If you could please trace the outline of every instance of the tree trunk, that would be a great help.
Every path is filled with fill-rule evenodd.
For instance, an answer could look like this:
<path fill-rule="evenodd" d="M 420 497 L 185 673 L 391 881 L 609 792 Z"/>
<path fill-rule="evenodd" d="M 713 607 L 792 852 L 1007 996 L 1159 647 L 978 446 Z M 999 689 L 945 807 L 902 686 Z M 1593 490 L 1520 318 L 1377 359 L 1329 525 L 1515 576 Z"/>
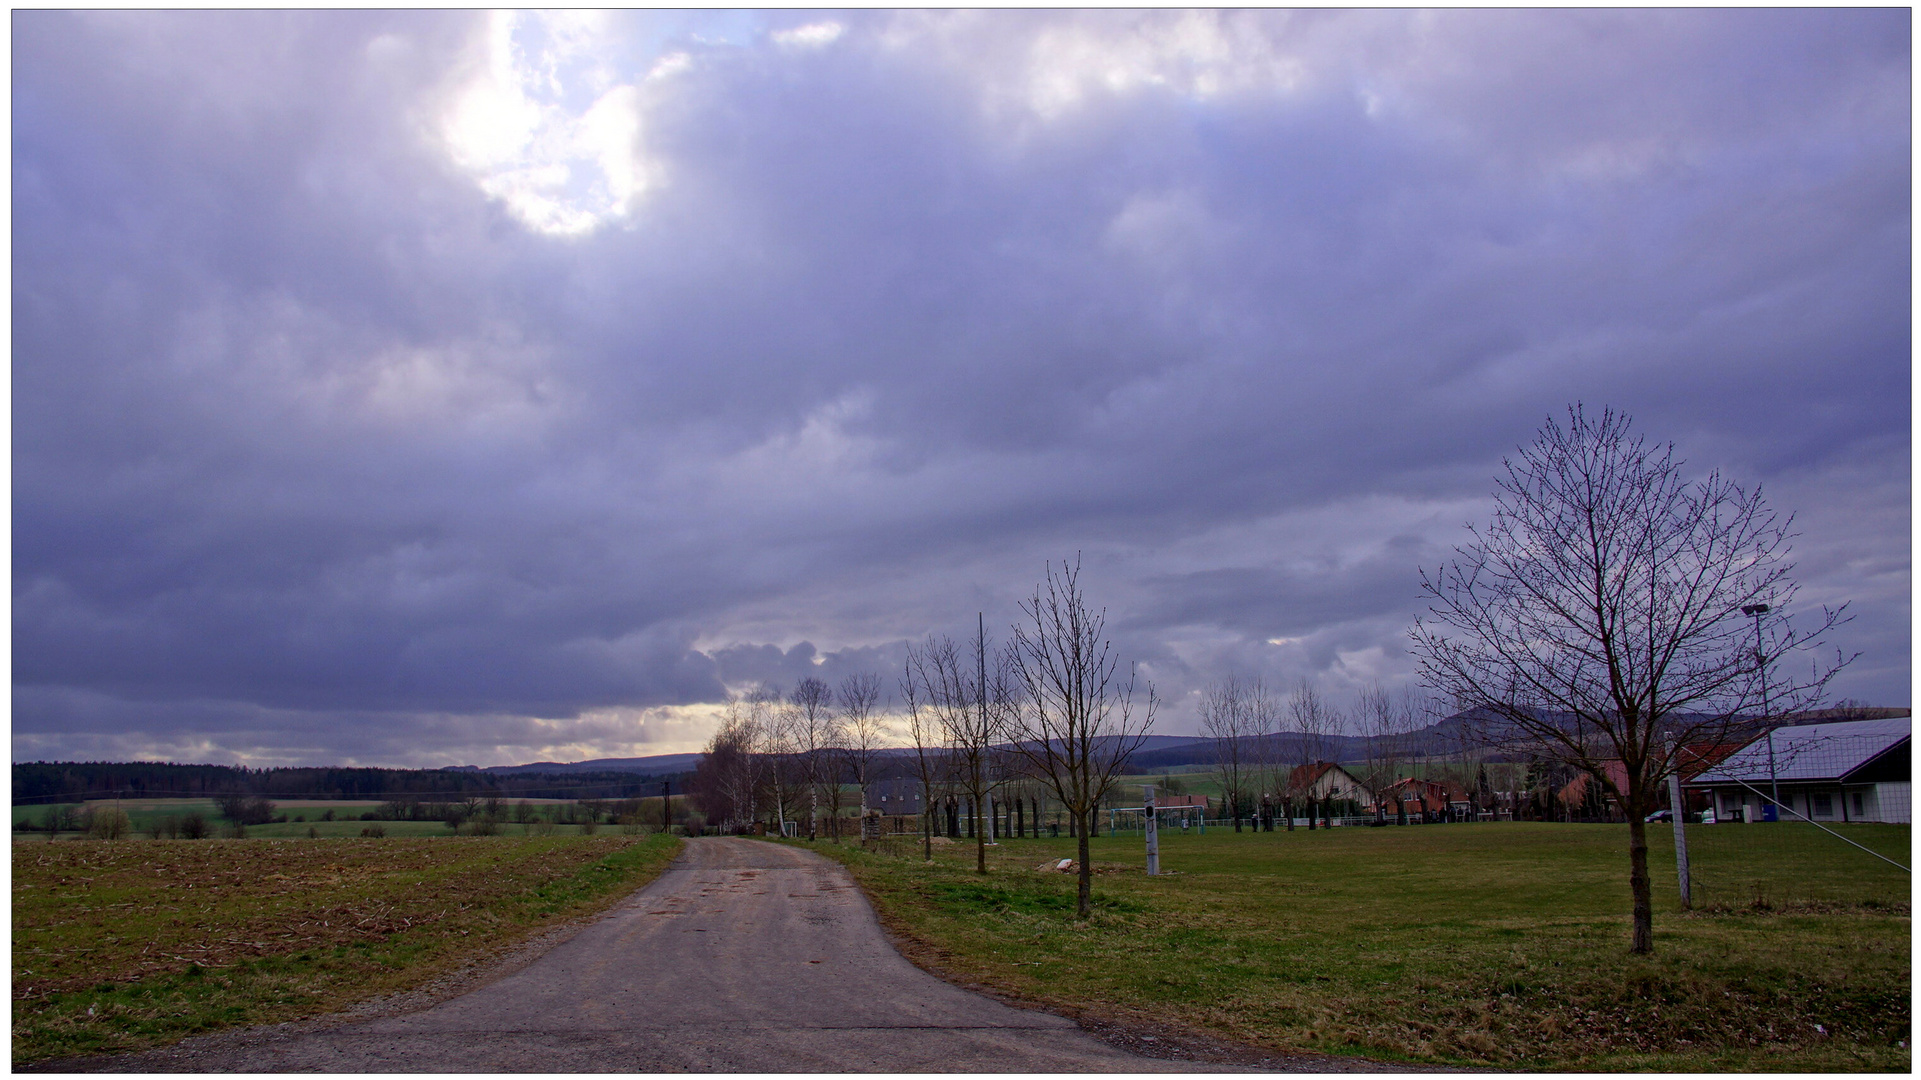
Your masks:
<path fill-rule="evenodd" d="M 1089 829 L 1087 821 L 1078 830 L 1078 852 L 1079 862 L 1077 888 L 1077 917 L 1086 918 L 1091 914 L 1091 867 L 1089 859 Z M 1094 814 L 1090 809 L 1084 816 L 1090 820 Z"/>
<path fill-rule="evenodd" d="M 978 798 L 974 801 L 973 814 L 969 822 L 977 842 L 977 873 L 983 874 L 987 873 L 985 849 L 992 811 L 990 807 L 984 807 Z"/>
<path fill-rule="evenodd" d="M 1648 863 L 1648 851 L 1645 825 L 1641 815 L 1629 813 L 1631 875 L 1630 880 L 1633 902 L 1633 942 L 1631 951 L 1636 954 L 1648 954 L 1652 952 L 1652 915 L 1651 884 Z"/>

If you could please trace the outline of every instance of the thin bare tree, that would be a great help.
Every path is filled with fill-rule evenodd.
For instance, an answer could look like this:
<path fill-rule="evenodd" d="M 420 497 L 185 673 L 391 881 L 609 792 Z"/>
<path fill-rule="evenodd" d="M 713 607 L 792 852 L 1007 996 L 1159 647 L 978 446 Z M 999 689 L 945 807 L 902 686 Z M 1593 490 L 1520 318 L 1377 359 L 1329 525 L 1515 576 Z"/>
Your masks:
<path fill-rule="evenodd" d="M 837 688 L 843 760 L 860 793 L 859 814 L 864 821 L 868 811 L 866 794 L 870 764 L 886 739 L 879 712 L 883 692 L 881 676 L 870 672 L 857 672 L 844 677 Z"/>
<path fill-rule="evenodd" d="M 916 685 L 916 698 L 929 712 L 942 733 L 950 782 L 968 797 L 970 820 L 976 840 L 977 872 L 985 873 L 989 823 L 988 803 L 1003 778 L 994 745 L 1004 734 L 1012 687 L 1000 655 L 989 655 L 983 633 L 966 653 L 950 637 L 930 638 L 924 647 L 908 649 L 909 676 Z"/>
<path fill-rule="evenodd" d="M 788 702 L 791 727 L 806 786 L 808 834 L 809 841 L 817 839 L 819 810 L 823 778 L 831 773 L 826 761 L 836 736 L 836 715 L 832 707 L 832 691 L 823 680 L 810 676 L 801 680 L 789 694 Z"/>
<path fill-rule="evenodd" d="M 909 645 L 899 686 L 907 710 L 908 732 L 913 745 L 915 774 L 919 785 L 924 857 L 931 862 L 931 839 L 936 828 L 937 796 L 944 794 L 943 780 L 950 769 L 945 744 L 946 725 L 941 719 L 941 706 L 936 704 L 943 696 L 942 681 L 939 676 L 940 666 L 930 654 L 943 647 L 931 637 L 924 647 Z M 945 645 L 951 650 L 951 640 Z"/>
<path fill-rule="evenodd" d="M 1260 679 L 1246 680 L 1232 675 L 1209 685 L 1202 694 L 1199 720 L 1202 734 L 1212 740 L 1216 776 L 1221 783 L 1223 802 L 1234 820 L 1234 830 L 1239 833 L 1249 806 L 1251 790 L 1262 788 L 1259 741 L 1273 726 L 1273 700 Z"/>
<path fill-rule="evenodd" d="M 1849 656 L 1770 680 L 1771 669 L 1791 651 L 1811 648 L 1842 619 L 1842 610 L 1825 610 L 1810 631 L 1796 631 L 1784 613 L 1795 592 L 1789 555 L 1792 519 L 1779 519 L 1761 495 L 1712 473 L 1690 483 L 1671 445 L 1650 445 L 1611 409 L 1591 419 L 1578 404 L 1570 408 L 1565 426 L 1552 418 L 1497 478 L 1493 519 L 1445 565 L 1421 578 L 1431 607 L 1410 631 L 1428 685 L 1476 712 L 1484 740 L 1547 754 L 1583 771 L 1619 804 L 1628 819 L 1634 953 L 1652 951 L 1652 905 L 1644 818 L 1657 804 L 1662 781 L 1678 766 L 1678 747 L 1698 741 L 1724 741 L 1730 727 L 1770 700 L 1782 711 L 1810 707 Z"/>
<path fill-rule="evenodd" d="M 1158 704 L 1151 683 L 1137 705 L 1135 671 L 1131 663 L 1124 683 L 1117 677 L 1119 658 L 1105 632 L 1105 611 L 1090 608 L 1078 583 L 1079 559 L 1046 570 L 1045 580 L 1021 606 L 1022 616 L 1007 654 L 1021 690 L 1021 707 L 1012 713 L 1015 750 L 1026 759 L 1034 775 L 1046 783 L 1073 821 L 1078 842 L 1077 914 L 1084 918 L 1091 913 L 1091 875 L 1089 839 L 1098 807 L 1149 733 Z"/>

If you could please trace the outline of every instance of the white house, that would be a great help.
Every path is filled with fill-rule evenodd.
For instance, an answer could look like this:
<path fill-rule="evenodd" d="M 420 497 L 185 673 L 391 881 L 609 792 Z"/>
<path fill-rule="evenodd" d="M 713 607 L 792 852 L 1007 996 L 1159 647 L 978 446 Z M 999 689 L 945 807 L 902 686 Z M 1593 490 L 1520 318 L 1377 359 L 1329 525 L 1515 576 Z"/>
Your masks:
<path fill-rule="evenodd" d="M 1909 717 L 1776 727 L 1686 782 L 1689 790 L 1709 792 L 1718 820 L 1764 821 L 1772 794 L 1778 789 L 1783 819 L 1792 820 L 1798 815 L 1817 821 L 1911 823 Z"/>

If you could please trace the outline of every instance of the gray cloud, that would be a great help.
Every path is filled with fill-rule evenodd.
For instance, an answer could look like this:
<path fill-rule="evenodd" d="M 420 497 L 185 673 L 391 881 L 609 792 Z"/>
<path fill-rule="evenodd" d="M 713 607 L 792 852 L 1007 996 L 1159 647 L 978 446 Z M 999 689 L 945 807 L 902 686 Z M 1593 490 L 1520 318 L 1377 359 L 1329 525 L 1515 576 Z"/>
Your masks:
<path fill-rule="evenodd" d="M 530 748 L 685 747 L 725 684 L 897 666 L 903 641 L 1007 623 L 1046 562 L 1081 550 L 1122 641 L 1175 699 L 1228 670 L 1343 680 L 1409 677 L 1402 632 L 1417 608 L 1417 571 L 1460 542 L 1502 457 L 1572 399 L 1615 405 L 1702 467 L 1762 482 L 1800 521 L 1807 601 L 1854 603 L 1845 647 L 1865 653 L 1836 693 L 1904 704 L 1908 687 L 1909 15 L 1906 11 L 1395 12 L 604 13 L 598 26 L 453 13 L 21 13 L 14 28 L 15 757 L 116 751 L 298 760 L 508 760 Z M 514 84 L 488 34 L 505 34 L 554 81 Z M 569 234 L 542 230 L 571 212 L 595 223 Z"/>

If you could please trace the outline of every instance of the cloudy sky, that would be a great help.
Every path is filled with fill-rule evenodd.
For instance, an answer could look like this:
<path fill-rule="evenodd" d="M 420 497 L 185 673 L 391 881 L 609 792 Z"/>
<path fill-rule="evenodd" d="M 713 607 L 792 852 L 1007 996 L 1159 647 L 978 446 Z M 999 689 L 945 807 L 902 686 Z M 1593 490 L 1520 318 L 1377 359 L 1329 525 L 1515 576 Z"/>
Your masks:
<path fill-rule="evenodd" d="M 1158 730 L 1192 732 L 1194 691 L 1226 673 L 1317 682 L 1339 701 L 1366 680 L 1406 681 L 1419 578 L 1485 517 L 1499 462 L 1572 401 L 1614 406 L 1701 471 L 1718 467 L 1797 515 L 1798 608 L 1852 604 L 1837 644 L 1860 655 L 1833 696 L 1910 703 L 1910 14 L 1884 10 L 1544 12 L 276 13 L 16 12 L 13 17 L 13 757 L 281 763 L 488 764 L 697 750 L 730 687 L 898 667 L 905 640 L 1007 626 L 1049 561 L 1084 553 L 1083 584 L 1167 702 Z"/>

